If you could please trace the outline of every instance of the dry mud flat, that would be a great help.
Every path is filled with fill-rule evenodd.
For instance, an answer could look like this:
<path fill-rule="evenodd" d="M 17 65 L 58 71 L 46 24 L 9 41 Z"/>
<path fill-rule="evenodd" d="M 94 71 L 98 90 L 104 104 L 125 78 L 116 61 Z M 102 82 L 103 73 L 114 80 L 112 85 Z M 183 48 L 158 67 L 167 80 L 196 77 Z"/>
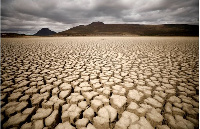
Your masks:
<path fill-rule="evenodd" d="M 198 37 L 69 37 L 67 38 L 32 38 L 2 39 L 1 48 L 1 122 L 2 128 L 23 129 L 46 129 L 50 128 L 61 129 L 153 129 L 193 129 L 199 127 L 199 72 Z"/>

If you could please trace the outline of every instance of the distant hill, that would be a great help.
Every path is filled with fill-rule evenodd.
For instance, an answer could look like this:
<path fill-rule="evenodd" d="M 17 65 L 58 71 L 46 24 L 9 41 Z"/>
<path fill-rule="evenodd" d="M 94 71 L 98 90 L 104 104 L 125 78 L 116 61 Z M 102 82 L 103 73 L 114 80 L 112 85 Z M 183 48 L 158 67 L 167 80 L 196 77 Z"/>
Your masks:
<path fill-rule="evenodd" d="M 25 34 L 11 33 L 1 33 L 1 37 L 9 37 L 7 38 L 12 37 L 20 37 L 27 36 Z"/>
<path fill-rule="evenodd" d="M 150 25 L 130 24 L 105 24 L 102 22 L 94 22 L 88 25 L 81 25 L 77 26 L 65 31 L 55 34 L 55 36 L 110 36 L 108 35 L 113 36 L 131 36 L 135 35 L 142 36 L 199 36 L 199 26 L 197 25 L 177 24 L 170 24 L 154 25 Z"/>
<path fill-rule="evenodd" d="M 52 31 L 48 28 L 43 28 L 40 30 L 35 34 L 33 35 L 38 36 L 47 36 L 52 35 L 57 33 L 53 31 Z"/>

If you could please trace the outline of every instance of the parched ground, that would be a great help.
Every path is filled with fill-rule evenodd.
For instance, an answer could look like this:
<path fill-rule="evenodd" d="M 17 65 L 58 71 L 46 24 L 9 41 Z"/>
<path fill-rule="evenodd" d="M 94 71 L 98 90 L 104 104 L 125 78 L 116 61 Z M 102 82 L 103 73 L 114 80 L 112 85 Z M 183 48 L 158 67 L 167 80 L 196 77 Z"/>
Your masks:
<path fill-rule="evenodd" d="M 199 56 L 198 37 L 76 37 L 58 38 L 52 37 L 50 38 L 12 38 L 2 39 L 1 46 L 1 124 L 2 128 L 23 129 L 46 129 L 50 128 L 61 129 L 155 129 L 193 129 L 199 127 Z"/>

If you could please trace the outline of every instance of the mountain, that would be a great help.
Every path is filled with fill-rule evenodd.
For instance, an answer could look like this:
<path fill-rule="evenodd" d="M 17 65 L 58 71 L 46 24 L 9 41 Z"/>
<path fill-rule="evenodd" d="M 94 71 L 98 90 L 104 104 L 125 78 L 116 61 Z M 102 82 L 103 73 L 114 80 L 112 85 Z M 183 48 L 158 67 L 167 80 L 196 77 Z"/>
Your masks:
<path fill-rule="evenodd" d="M 167 24 L 155 25 L 151 25 L 131 24 L 105 24 L 102 22 L 94 22 L 88 25 L 81 25 L 77 26 L 65 31 L 55 34 L 55 36 L 110 36 L 108 35 L 116 36 L 132 36 L 136 35 L 141 36 L 199 36 L 199 26 L 197 25 L 177 24 Z"/>
<path fill-rule="evenodd" d="M 9 37 L 7 38 L 14 37 L 22 37 L 27 36 L 25 34 L 11 33 L 1 33 L 1 37 Z"/>
<path fill-rule="evenodd" d="M 35 34 L 33 35 L 38 36 L 47 36 L 52 35 L 57 33 L 53 31 L 52 31 L 48 28 L 43 28 L 40 30 Z"/>

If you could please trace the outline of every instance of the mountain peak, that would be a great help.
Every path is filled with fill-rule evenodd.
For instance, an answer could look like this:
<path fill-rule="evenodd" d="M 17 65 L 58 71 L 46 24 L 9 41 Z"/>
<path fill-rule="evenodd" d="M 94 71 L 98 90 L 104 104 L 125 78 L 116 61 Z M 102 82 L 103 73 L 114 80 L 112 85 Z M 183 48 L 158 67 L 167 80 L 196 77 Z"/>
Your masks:
<path fill-rule="evenodd" d="M 40 36 L 47 36 L 52 35 L 57 33 L 53 31 L 52 31 L 48 28 L 43 28 L 40 30 L 35 34 L 33 35 Z"/>
<path fill-rule="evenodd" d="M 51 30 L 48 28 L 43 28 L 40 30 Z"/>
<path fill-rule="evenodd" d="M 104 23 L 99 21 L 97 22 L 93 22 L 90 24 L 88 25 L 92 25 L 96 26 L 100 25 L 104 25 Z"/>

